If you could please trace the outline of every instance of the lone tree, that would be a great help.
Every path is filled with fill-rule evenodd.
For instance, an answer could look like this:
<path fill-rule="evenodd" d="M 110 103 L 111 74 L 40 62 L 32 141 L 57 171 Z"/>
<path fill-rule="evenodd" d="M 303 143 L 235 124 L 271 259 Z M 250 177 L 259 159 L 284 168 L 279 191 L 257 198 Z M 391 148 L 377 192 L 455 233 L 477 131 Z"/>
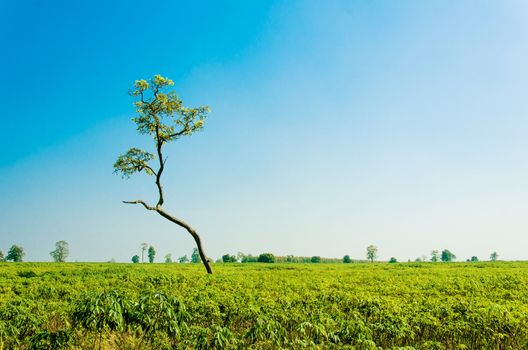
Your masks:
<path fill-rule="evenodd" d="M 441 253 L 441 260 L 444 262 L 450 262 L 456 259 L 456 256 L 451 252 L 447 249 L 444 249 Z"/>
<path fill-rule="evenodd" d="M 148 255 L 149 263 L 153 263 L 155 258 L 156 252 L 155 248 L 152 246 L 151 245 L 148 249 Z"/>
<path fill-rule="evenodd" d="M 490 260 L 493 261 L 497 261 L 498 257 L 498 253 L 494 251 L 494 253 L 493 251 L 490 255 Z"/>
<path fill-rule="evenodd" d="M 17 245 L 13 245 L 9 250 L 7 255 L 5 258 L 6 261 L 21 262 L 23 261 L 23 257 L 25 256 L 25 253 L 22 247 Z"/>
<path fill-rule="evenodd" d="M 134 255 L 131 259 L 132 262 L 135 263 L 139 263 L 139 257 L 138 255 Z"/>
<path fill-rule="evenodd" d="M 437 262 L 441 259 L 440 258 L 438 250 L 433 250 L 431 253 L 431 257 L 430 261 L 433 262 Z"/>
<path fill-rule="evenodd" d="M 131 148 L 127 153 L 120 155 L 114 165 L 115 173 L 119 173 L 126 178 L 137 172 L 142 172 L 154 177 L 159 194 L 157 203 L 153 206 L 142 200 L 124 201 L 129 204 L 140 204 L 150 211 L 154 211 L 166 219 L 185 229 L 195 241 L 201 260 L 209 274 L 213 273 L 209 262 L 202 245 L 201 239 L 196 230 L 184 221 L 170 214 L 163 209 L 164 196 L 161 178 L 164 171 L 167 159 L 163 154 L 163 148 L 166 143 L 175 141 L 184 136 L 189 136 L 203 128 L 205 119 L 210 107 L 204 106 L 193 108 L 185 107 L 174 91 L 163 92 L 169 87 L 174 85 L 172 80 L 157 75 L 148 81 L 144 80 L 135 81 L 134 89 L 129 93 L 137 99 L 135 103 L 137 115 L 133 120 L 137 126 L 137 131 L 141 134 L 148 135 L 153 138 L 156 155 L 137 148 Z M 157 166 L 151 165 L 150 161 L 157 158 Z"/>
<path fill-rule="evenodd" d="M 192 253 L 191 256 L 190 262 L 193 263 L 199 263 L 200 259 L 200 255 L 198 249 L 196 248 L 194 248 Z"/>
<path fill-rule="evenodd" d="M 377 257 L 377 247 L 373 245 L 369 245 L 367 248 L 367 259 L 371 261 L 372 263 Z"/>
<path fill-rule="evenodd" d="M 142 253 L 141 262 L 144 263 L 144 254 L 148 247 L 148 244 L 146 243 L 142 243 L 141 245 L 141 249 Z"/>
<path fill-rule="evenodd" d="M 51 251 L 50 254 L 54 261 L 57 262 L 65 262 L 65 261 L 69 254 L 69 246 L 67 242 L 63 240 L 62 240 L 55 243 L 55 250 Z"/>

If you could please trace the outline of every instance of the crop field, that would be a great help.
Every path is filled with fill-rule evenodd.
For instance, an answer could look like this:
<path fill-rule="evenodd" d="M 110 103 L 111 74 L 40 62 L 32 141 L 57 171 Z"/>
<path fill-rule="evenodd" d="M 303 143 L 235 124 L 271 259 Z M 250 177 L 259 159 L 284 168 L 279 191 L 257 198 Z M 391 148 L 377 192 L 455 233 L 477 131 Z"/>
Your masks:
<path fill-rule="evenodd" d="M 206 275 L 201 264 L 27 263 L 0 263 L 0 349 L 377 349 L 528 349 L 528 263 L 504 262 L 474 263 L 275 264 L 239 263 L 213 265 L 215 275 Z"/>

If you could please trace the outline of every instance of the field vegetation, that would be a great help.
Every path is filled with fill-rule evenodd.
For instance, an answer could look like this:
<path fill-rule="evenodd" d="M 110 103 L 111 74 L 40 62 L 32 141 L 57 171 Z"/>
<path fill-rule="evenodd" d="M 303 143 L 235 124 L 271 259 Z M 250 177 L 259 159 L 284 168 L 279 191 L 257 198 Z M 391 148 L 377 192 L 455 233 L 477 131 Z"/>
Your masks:
<path fill-rule="evenodd" d="M 291 263 L 215 264 L 215 275 L 204 274 L 199 264 L 33 263 L 0 263 L 0 349 L 311 349 L 528 349 L 528 263 L 505 262 L 444 263 L 423 263 L 295 264 Z"/>

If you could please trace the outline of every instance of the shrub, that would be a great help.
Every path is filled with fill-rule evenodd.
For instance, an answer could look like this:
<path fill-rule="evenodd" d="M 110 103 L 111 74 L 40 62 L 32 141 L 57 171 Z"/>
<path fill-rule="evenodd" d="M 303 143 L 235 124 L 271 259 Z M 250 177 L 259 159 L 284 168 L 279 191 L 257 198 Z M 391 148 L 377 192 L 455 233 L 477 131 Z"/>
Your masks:
<path fill-rule="evenodd" d="M 260 254 L 257 260 L 258 262 L 269 263 L 274 263 L 275 261 L 275 256 L 271 253 L 262 253 L 264 254 Z"/>

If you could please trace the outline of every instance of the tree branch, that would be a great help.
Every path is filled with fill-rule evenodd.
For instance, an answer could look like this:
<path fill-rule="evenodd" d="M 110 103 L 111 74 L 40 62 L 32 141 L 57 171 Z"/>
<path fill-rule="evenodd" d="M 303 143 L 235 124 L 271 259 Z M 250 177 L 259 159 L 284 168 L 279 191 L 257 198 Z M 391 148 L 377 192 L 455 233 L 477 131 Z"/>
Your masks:
<path fill-rule="evenodd" d="M 153 174 L 157 176 L 157 172 L 153 170 L 150 166 L 146 165 L 144 165 L 144 167 L 150 170 Z"/>
<path fill-rule="evenodd" d="M 136 200 L 134 201 L 123 201 L 123 203 L 130 204 L 142 204 L 147 210 L 151 210 L 155 211 L 157 209 L 153 207 L 146 204 L 144 201 L 140 200 Z"/>
<path fill-rule="evenodd" d="M 188 132 L 188 128 L 184 127 L 182 130 L 176 133 L 174 133 L 170 135 L 169 134 L 169 138 L 177 137 L 183 135 L 187 130 Z"/>

